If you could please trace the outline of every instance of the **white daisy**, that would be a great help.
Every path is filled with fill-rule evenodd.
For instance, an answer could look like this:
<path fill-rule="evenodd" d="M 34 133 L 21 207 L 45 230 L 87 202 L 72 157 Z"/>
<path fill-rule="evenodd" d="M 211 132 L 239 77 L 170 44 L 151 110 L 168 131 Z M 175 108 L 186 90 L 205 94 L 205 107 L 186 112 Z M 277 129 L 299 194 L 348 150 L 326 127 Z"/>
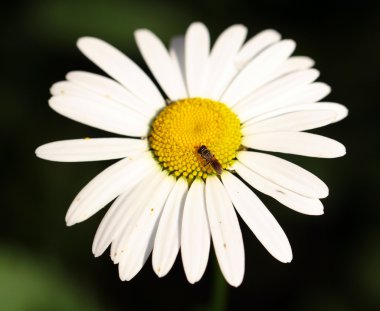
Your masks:
<path fill-rule="evenodd" d="M 323 206 L 319 199 L 328 196 L 328 188 L 318 177 L 298 166 L 275 156 L 251 150 L 287 153 L 314 157 L 331 158 L 343 156 L 346 150 L 341 143 L 325 137 L 305 132 L 340 120 L 347 115 L 347 109 L 338 103 L 318 102 L 330 92 L 330 87 L 316 80 L 319 74 L 310 58 L 302 56 L 291 56 L 295 48 L 295 41 L 281 39 L 280 34 L 273 30 L 265 30 L 244 43 L 248 29 L 241 25 L 233 25 L 223 32 L 210 50 L 210 37 L 207 29 L 202 23 L 192 23 L 184 36 L 174 37 L 168 50 L 150 30 L 143 29 L 136 31 L 135 35 L 138 46 L 149 68 L 164 92 L 164 97 L 154 83 L 133 61 L 112 46 L 97 38 L 85 37 L 78 40 L 78 48 L 113 79 L 87 72 L 76 71 L 68 73 L 65 81 L 56 83 L 51 88 L 52 97 L 49 101 L 51 108 L 61 114 L 78 122 L 129 138 L 104 138 L 58 141 L 41 146 L 36 151 L 38 157 L 54 161 L 73 162 L 121 159 L 106 169 L 87 184 L 74 200 L 67 213 L 66 220 L 69 226 L 86 220 L 115 199 L 98 228 L 93 244 L 93 255 L 100 256 L 111 244 L 111 259 L 119 265 L 119 275 L 122 280 L 130 280 L 138 273 L 151 253 L 154 271 L 162 278 L 170 270 L 180 249 L 186 277 L 192 283 L 199 281 L 205 270 L 208 260 L 211 236 L 217 258 L 224 277 L 233 287 L 241 284 L 244 273 L 244 247 L 236 211 L 267 250 L 280 262 L 291 262 L 292 251 L 285 233 L 272 215 L 248 185 L 272 197 L 293 210 L 310 215 L 323 214 Z M 223 167 L 223 174 L 218 174 L 218 162 Z"/>

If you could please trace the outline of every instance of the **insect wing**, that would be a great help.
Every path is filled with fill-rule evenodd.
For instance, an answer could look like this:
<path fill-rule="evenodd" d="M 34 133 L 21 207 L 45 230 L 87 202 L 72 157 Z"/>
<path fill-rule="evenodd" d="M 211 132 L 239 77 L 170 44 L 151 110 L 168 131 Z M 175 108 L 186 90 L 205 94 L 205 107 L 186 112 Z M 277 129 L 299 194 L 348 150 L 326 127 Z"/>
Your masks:
<path fill-rule="evenodd" d="M 211 163 L 212 167 L 213 167 L 217 174 L 221 175 L 223 170 L 222 166 L 218 160 L 214 157 L 213 158 L 210 163 Z"/>

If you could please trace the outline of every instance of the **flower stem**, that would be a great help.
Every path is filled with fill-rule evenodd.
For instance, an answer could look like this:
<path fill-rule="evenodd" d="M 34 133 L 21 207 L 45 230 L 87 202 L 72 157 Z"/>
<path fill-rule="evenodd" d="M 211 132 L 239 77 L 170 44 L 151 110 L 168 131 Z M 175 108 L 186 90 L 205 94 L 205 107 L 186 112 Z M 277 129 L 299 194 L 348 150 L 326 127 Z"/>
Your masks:
<path fill-rule="evenodd" d="M 213 287 L 211 305 L 211 306 L 210 310 L 215 311 L 223 311 L 227 309 L 228 293 L 228 286 L 220 270 L 216 257 L 214 255 L 214 269 L 213 274 L 214 272 Z"/>

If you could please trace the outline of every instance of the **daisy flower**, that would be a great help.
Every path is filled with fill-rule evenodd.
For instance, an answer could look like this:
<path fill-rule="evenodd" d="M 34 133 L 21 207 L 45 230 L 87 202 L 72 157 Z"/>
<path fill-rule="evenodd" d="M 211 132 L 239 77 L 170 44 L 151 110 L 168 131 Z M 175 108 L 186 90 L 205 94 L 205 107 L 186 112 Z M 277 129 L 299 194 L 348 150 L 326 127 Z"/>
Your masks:
<path fill-rule="evenodd" d="M 131 280 L 141 269 L 151 253 L 154 271 L 160 278 L 169 272 L 180 250 L 185 273 L 189 283 L 195 283 L 201 279 L 208 262 L 211 239 L 221 271 L 229 284 L 239 287 L 244 276 L 245 260 L 243 241 L 237 213 L 270 254 L 280 261 L 286 263 L 292 261 L 292 251 L 288 239 L 278 223 L 250 187 L 270 196 L 289 208 L 301 213 L 311 215 L 324 214 L 320 199 L 328 196 L 328 188 L 319 178 L 302 168 L 281 158 L 261 151 L 295 154 L 311 157 L 333 158 L 345 155 L 345 146 L 329 138 L 305 132 L 340 120 L 347 115 L 347 109 L 338 103 L 320 102 L 330 91 L 330 87 L 316 80 L 319 74 L 310 58 L 302 56 L 291 56 L 295 48 L 294 40 L 282 40 L 280 34 L 273 30 L 265 30 L 246 41 L 247 29 L 241 25 L 234 25 L 225 30 L 210 49 L 210 33 L 202 23 L 197 22 L 190 25 L 185 35 L 172 38 L 169 49 L 148 29 L 136 30 L 135 36 L 138 47 L 147 65 L 163 92 L 155 84 L 132 60 L 108 43 L 93 37 L 81 37 L 77 43 L 79 50 L 111 77 L 80 71 L 68 72 L 65 81 L 55 83 L 51 89 L 50 107 L 64 116 L 87 125 L 125 137 L 83 139 L 59 141 L 40 146 L 36 151 L 38 157 L 52 161 L 73 162 L 121 159 L 96 176 L 80 191 L 67 212 L 66 221 L 68 226 L 84 221 L 113 201 L 97 230 L 92 249 L 95 256 L 100 256 L 110 245 L 112 261 L 117 263 L 121 280 Z"/>

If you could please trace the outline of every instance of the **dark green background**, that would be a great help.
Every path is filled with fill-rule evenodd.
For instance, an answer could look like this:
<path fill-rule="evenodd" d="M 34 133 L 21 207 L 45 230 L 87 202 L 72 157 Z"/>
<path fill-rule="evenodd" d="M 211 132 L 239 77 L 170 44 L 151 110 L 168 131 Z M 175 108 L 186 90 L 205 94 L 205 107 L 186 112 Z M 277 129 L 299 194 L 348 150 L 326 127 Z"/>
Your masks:
<path fill-rule="evenodd" d="M 73 197 L 88 181 L 109 164 L 105 162 L 56 164 L 35 158 L 34 151 L 38 145 L 56 140 L 111 135 L 63 118 L 48 108 L 49 87 L 71 70 L 101 72 L 77 50 L 75 43 L 78 37 L 85 35 L 97 36 L 115 45 L 145 68 L 133 39 L 133 31 L 140 27 L 150 28 L 167 43 L 171 36 L 183 33 L 193 20 L 203 21 L 209 28 L 213 39 L 233 22 L 248 25 L 250 35 L 267 28 L 277 29 L 283 36 L 297 40 L 296 55 L 307 55 L 316 60 L 316 68 L 322 72 L 319 80 L 330 84 L 333 90 L 326 100 L 342 103 L 350 109 L 350 115 L 344 121 L 316 131 L 343 142 L 347 148 L 347 156 L 339 159 L 308 159 L 297 157 L 290 158 L 320 176 L 330 186 L 330 196 L 324 200 L 325 216 L 313 217 L 298 214 L 261 195 L 264 201 L 283 227 L 293 247 L 294 259 L 291 264 L 279 263 L 268 254 L 242 223 L 246 253 L 246 272 L 244 282 L 238 289 L 228 287 L 225 309 L 242 310 L 338 310 L 380 310 L 380 274 L 379 135 L 380 10 L 375 1 L 278 1 L 196 0 L 191 2 L 134 0 L 124 1 L 83 0 L 79 1 L 40 1 L 10 2 L 1 8 L 1 102 L 0 109 L 1 161 L 0 260 L 0 310 L 111 310 L 143 310 L 150 308 L 169 310 L 207 310 L 211 308 L 214 269 L 212 255 L 206 274 L 198 285 L 187 284 L 179 259 L 167 277 L 160 279 L 153 273 L 150 260 L 132 282 L 120 282 L 116 268 L 106 254 L 96 260 L 91 253 L 92 239 L 104 211 L 82 224 L 67 228 L 64 222 L 65 213 Z"/>

